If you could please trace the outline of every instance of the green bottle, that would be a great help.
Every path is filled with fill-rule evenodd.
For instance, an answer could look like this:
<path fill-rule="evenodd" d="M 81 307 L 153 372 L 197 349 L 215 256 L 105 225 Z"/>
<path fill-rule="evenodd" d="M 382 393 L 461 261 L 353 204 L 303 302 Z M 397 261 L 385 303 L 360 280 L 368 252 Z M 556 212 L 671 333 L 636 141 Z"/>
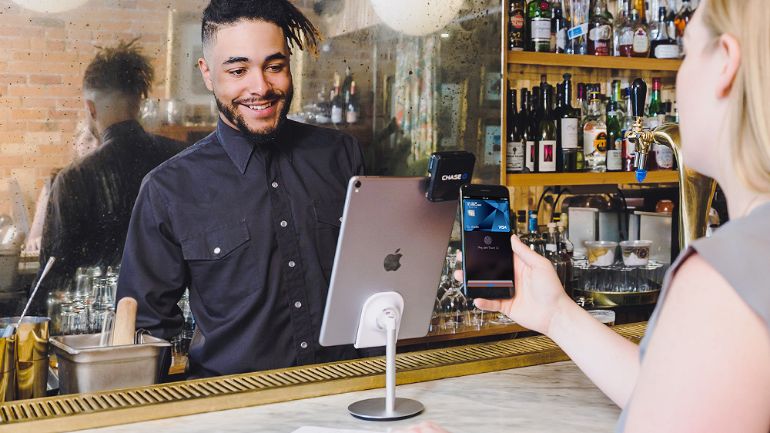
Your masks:
<path fill-rule="evenodd" d="M 527 7 L 527 17 L 529 32 L 528 50 L 535 52 L 551 52 L 551 10 L 549 2 L 545 0 L 532 0 Z"/>

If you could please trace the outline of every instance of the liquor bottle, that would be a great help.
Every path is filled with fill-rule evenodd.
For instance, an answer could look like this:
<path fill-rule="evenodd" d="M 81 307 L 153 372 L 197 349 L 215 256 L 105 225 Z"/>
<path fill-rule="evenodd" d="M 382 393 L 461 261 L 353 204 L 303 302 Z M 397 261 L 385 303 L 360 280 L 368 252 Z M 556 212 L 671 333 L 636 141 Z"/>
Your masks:
<path fill-rule="evenodd" d="M 569 22 L 567 34 L 567 53 L 570 54 L 584 55 L 588 53 L 588 45 L 587 41 L 588 37 L 589 11 L 589 0 L 571 0 L 569 12 Z"/>
<path fill-rule="evenodd" d="M 650 43 L 649 28 L 642 12 L 634 8 L 631 13 L 633 36 L 630 53 L 630 57 L 649 57 L 650 51 Z"/>
<path fill-rule="evenodd" d="M 602 172 L 606 171 L 607 132 L 607 127 L 604 119 L 598 92 L 592 89 L 589 95 L 590 101 L 585 125 L 583 129 L 584 143 L 584 151 L 586 167 L 589 171 L 596 172 Z"/>
<path fill-rule="evenodd" d="M 622 30 L 628 21 L 629 0 L 618 0 L 617 4 L 618 8 L 613 24 L 613 56 L 620 56 L 620 50 Z"/>
<path fill-rule="evenodd" d="M 576 171 L 581 172 L 585 170 L 584 147 L 583 138 L 584 140 L 583 127 L 584 127 L 587 109 L 586 87 L 584 83 L 578 83 L 577 88 L 576 104 L 575 108 L 578 115 L 579 122 L 578 129 L 578 150 L 576 166 Z"/>
<path fill-rule="evenodd" d="M 520 173 L 524 171 L 525 158 L 524 149 L 524 144 L 522 140 L 521 132 L 518 126 L 518 120 L 519 114 L 517 111 L 517 93 L 515 89 L 509 88 L 509 106 L 507 127 L 508 131 L 507 156 L 507 161 L 506 171 L 512 173 Z"/>
<path fill-rule="evenodd" d="M 674 20 L 675 25 L 676 29 L 676 33 L 675 37 L 680 48 L 680 53 L 682 53 L 684 33 L 687 26 L 693 14 L 693 11 L 690 0 L 682 0 L 682 6 L 676 14 Z"/>
<path fill-rule="evenodd" d="M 526 143 L 525 155 L 526 159 L 526 166 L 528 171 L 533 173 L 538 172 L 537 161 L 538 163 L 538 147 L 537 143 L 539 131 L 540 93 L 540 87 L 534 86 L 530 94 L 530 103 L 529 107 L 528 132 Z"/>
<path fill-rule="evenodd" d="M 654 77 L 653 80 L 652 90 L 648 110 L 648 122 L 650 127 L 653 128 L 659 126 L 658 118 L 659 114 L 663 113 L 661 103 L 661 79 L 657 77 Z"/>
<path fill-rule="evenodd" d="M 538 226 L 537 215 L 534 210 L 529 210 L 527 220 L 527 229 L 525 234 L 519 236 L 520 240 L 526 245 L 534 250 L 534 242 L 535 238 L 539 236 L 538 231 Z"/>
<path fill-rule="evenodd" d="M 517 216 L 516 231 L 517 236 L 521 239 L 527 234 L 527 213 L 524 209 L 517 212 Z"/>
<path fill-rule="evenodd" d="M 562 84 L 562 98 L 561 107 L 558 113 L 557 134 L 558 147 L 562 150 L 561 164 L 557 167 L 557 171 L 564 172 L 573 172 L 577 171 L 577 159 L 579 147 L 579 140 L 578 136 L 580 117 L 579 111 L 571 106 L 572 94 L 572 89 L 571 74 L 564 74 L 564 80 Z"/>
<path fill-rule="evenodd" d="M 346 65 L 345 76 L 345 77 L 342 83 L 341 89 L 343 97 L 349 93 L 353 80 L 353 75 L 350 67 Z"/>
<path fill-rule="evenodd" d="M 557 147 L 557 130 L 551 110 L 552 87 L 546 83 L 541 89 L 541 110 L 539 124 L 538 145 L 538 159 L 537 168 L 538 172 L 556 172 L 557 162 L 557 155 L 560 151 Z"/>
<path fill-rule="evenodd" d="M 567 45 L 567 23 L 562 8 L 561 1 L 557 0 L 551 2 L 551 33 L 552 37 L 551 44 L 551 52 L 558 53 L 565 53 Z"/>
<path fill-rule="evenodd" d="M 525 0 L 510 0 L 509 11 L 509 50 L 514 51 L 523 51 L 525 47 L 525 35 L 526 9 Z"/>
<path fill-rule="evenodd" d="M 333 124 L 342 124 L 344 119 L 343 114 L 344 110 L 343 99 L 340 93 L 340 77 L 336 72 L 334 75 L 334 87 L 333 94 L 331 98 L 331 120 Z"/>
<path fill-rule="evenodd" d="M 360 116 L 360 108 L 357 97 L 356 92 L 356 84 L 354 80 L 351 83 L 350 91 L 347 96 L 346 111 L 346 122 L 349 124 L 354 124 L 358 123 Z"/>
<path fill-rule="evenodd" d="M 612 17 L 607 8 L 606 0 L 594 0 L 594 5 L 589 22 L 588 54 L 598 56 L 610 56 L 612 53 L 613 29 Z"/>
<path fill-rule="evenodd" d="M 534 138 L 531 134 L 530 125 L 530 114 L 531 104 L 530 91 L 527 89 L 521 89 L 521 100 L 520 111 L 517 120 L 517 129 L 520 134 L 524 149 L 524 172 L 534 172 Z"/>
<path fill-rule="evenodd" d="M 618 36 L 618 50 L 619 56 L 626 57 L 631 57 L 633 52 L 634 32 L 634 24 L 638 17 L 638 12 L 635 16 L 633 8 L 621 25 L 620 30 L 616 29 Z"/>
<path fill-rule="evenodd" d="M 607 144 L 606 161 L 606 167 L 607 171 L 622 171 L 623 165 L 622 152 L 623 148 L 622 121 L 622 113 L 619 109 L 619 101 L 613 96 L 608 105 L 608 111 L 606 127 L 607 131 L 606 140 Z M 619 89 L 620 83 L 617 84 Z"/>
<path fill-rule="evenodd" d="M 654 39 L 651 42 L 651 53 L 654 58 L 663 59 L 675 59 L 679 57 L 679 47 L 675 39 L 669 35 L 667 26 L 665 22 L 666 11 L 666 7 L 660 7 L 659 11 L 658 26 L 658 32 Z"/>
<path fill-rule="evenodd" d="M 554 221 L 547 224 L 548 230 L 545 247 L 545 256 L 552 264 L 563 286 L 567 283 L 567 277 L 566 273 L 567 269 L 567 264 L 564 260 L 564 256 L 559 252 L 559 236 L 557 230 L 557 225 Z"/>
<path fill-rule="evenodd" d="M 533 0 L 528 4 L 527 11 L 527 19 L 530 37 L 529 44 L 529 51 L 538 52 L 550 52 L 551 38 L 551 16 L 550 5 L 547 0 Z"/>
<path fill-rule="evenodd" d="M 679 46 L 679 41 L 677 38 L 677 30 L 675 22 L 676 14 L 676 8 L 677 0 L 668 0 L 668 12 L 665 18 L 665 21 L 667 28 L 668 35 L 676 40 Z M 680 58 L 681 56 L 681 46 L 680 48 Z"/>

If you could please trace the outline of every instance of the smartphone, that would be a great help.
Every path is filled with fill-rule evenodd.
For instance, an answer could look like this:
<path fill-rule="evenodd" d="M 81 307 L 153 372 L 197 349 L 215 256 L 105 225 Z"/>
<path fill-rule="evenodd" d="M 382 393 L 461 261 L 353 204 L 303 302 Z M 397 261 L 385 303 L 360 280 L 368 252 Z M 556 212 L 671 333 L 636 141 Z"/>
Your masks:
<path fill-rule="evenodd" d="M 470 298 L 504 299 L 514 297 L 513 269 L 513 255 L 510 243 L 511 229 L 510 216 L 509 193 L 506 187 L 498 185 L 466 185 L 460 188 L 460 206 L 461 212 L 464 289 L 464 294 Z"/>

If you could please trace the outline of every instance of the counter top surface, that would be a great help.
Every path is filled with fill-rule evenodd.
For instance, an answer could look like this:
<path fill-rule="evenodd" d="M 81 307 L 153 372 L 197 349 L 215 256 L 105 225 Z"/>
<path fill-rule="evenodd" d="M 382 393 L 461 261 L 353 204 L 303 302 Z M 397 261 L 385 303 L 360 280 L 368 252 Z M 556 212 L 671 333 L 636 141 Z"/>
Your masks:
<path fill-rule="evenodd" d="M 549 364 L 399 386 L 396 396 L 417 399 L 425 405 L 426 411 L 414 418 L 392 422 L 369 422 L 356 419 L 347 413 L 347 405 L 364 398 L 384 397 L 384 389 L 379 389 L 231 410 L 82 431 L 92 433 L 140 433 L 145 432 L 186 433 L 227 431 L 232 432 L 265 432 L 290 433 L 303 426 L 314 426 L 338 429 L 353 429 L 387 433 L 389 428 L 406 426 L 423 421 L 436 421 L 453 433 L 491 432 L 564 433 L 612 432 L 620 411 L 571 361 Z M 161 406 L 147 410 L 163 410 Z"/>

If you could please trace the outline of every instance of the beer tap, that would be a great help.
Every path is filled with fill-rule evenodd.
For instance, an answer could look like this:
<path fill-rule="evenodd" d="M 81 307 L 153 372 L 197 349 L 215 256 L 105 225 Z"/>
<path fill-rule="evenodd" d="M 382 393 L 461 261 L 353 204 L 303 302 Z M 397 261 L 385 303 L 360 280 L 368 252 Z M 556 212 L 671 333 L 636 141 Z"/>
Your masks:
<path fill-rule="evenodd" d="M 630 89 L 634 123 L 631 129 L 626 132 L 625 138 L 631 143 L 635 143 L 635 153 L 634 166 L 636 170 L 636 178 L 639 183 L 643 182 L 647 175 L 647 163 L 653 144 L 666 145 L 672 149 L 678 165 L 680 187 L 679 192 L 680 206 L 679 219 L 680 225 L 679 236 L 680 246 L 683 250 L 694 240 L 705 235 L 708 222 L 708 214 L 716 188 L 716 182 L 712 179 L 697 172 L 687 167 L 682 152 L 678 125 L 666 123 L 652 130 L 644 128 L 644 109 L 647 93 L 647 84 L 640 78 L 633 81 Z"/>

